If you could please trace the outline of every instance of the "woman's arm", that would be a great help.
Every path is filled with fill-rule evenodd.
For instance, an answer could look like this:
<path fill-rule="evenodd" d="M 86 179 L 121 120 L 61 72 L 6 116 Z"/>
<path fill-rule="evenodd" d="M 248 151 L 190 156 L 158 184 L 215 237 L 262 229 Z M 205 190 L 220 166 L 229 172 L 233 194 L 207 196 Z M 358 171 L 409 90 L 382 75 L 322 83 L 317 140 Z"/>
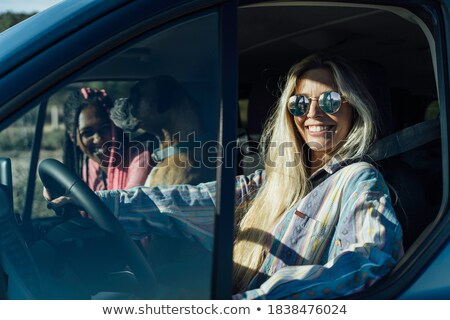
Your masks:
<path fill-rule="evenodd" d="M 100 199 L 120 221 L 128 233 L 135 239 L 140 239 L 151 234 L 159 234 L 177 237 L 182 236 L 198 240 L 207 250 L 212 250 L 213 242 L 213 234 L 215 218 L 216 192 L 216 181 L 203 183 L 196 186 L 184 185 L 153 187 L 136 187 L 129 190 L 108 190 L 96 192 Z M 263 182 L 263 172 L 259 170 L 248 177 L 242 176 L 236 177 L 236 199 L 241 203 L 250 199 Z M 52 200 L 46 189 L 44 188 L 44 197 L 51 202 L 51 206 L 55 208 L 73 201 L 70 197 L 64 196 Z"/>
<path fill-rule="evenodd" d="M 236 194 L 236 204 L 235 202 L 236 207 L 247 206 L 255 197 L 257 193 L 262 186 L 264 182 L 265 178 L 265 171 L 261 170 L 256 170 L 254 173 L 248 176 L 241 175 L 236 177 L 235 196 Z"/>
<path fill-rule="evenodd" d="M 132 238 L 139 239 L 151 234 L 157 234 L 175 237 L 185 237 L 199 241 L 207 249 L 212 251 L 215 207 L 215 181 L 195 186 L 184 185 L 153 187 L 136 187 L 129 190 L 113 190 L 96 192 L 103 202 L 118 219 Z"/>
<path fill-rule="evenodd" d="M 96 192 L 100 198 L 114 214 L 132 237 L 138 239 L 151 234 L 162 234 L 176 237 L 181 236 L 196 239 L 208 250 L 212 250 L 216 197 L 216 181 L 203 183 L 196 186 L 184 185 L 153 187 L 138 187 L 127 190 L 113 190 Z M 248 177 L 242 176 L 236 177 L 236 197 L 240 203 L 250 200 L 263 181 L 263 172 L 259 170 Z"/>

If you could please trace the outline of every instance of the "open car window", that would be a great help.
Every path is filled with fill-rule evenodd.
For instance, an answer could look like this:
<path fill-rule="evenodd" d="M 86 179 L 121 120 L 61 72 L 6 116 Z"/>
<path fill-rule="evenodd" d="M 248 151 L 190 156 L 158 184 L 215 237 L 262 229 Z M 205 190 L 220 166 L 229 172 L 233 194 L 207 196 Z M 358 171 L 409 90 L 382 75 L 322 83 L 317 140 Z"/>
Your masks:
<path fill-rule="evenodd" d="M 289 68 L 307 56 L 318 52 L 345 57 L 353 62 L 377 105 L 375 122 L 379 121 L 377 140 L 365 160 L 374 165 L 383 175 L 388 184 L 393 206 L 403 231 L 403 245 L 408 254 L 418 248 L 413 245 L 432 222 L 439 218 L 439 211 L 442 201 L 443 180 L 441 142 L 435 41 L 424 21 L 413 13 L 402 8 L 365 6 L 346 4 L 317 4 L 294 2 L 284 3 L 263 2 L 246 4 L 242 2 L 238 11 L 239 51 L 239 117 L 238 142 L 240 147 L 238 172 L 247 175 L 270 164 L 270 159 L 264 158 L 270 145 L 265 141 L 260 140 L 268 119 L 281 106 L 277 105 Z M 281 275 L 283 268 L 276 265 L 298 266 L 303 264 L 282 254 L 286 251 L 298 252 L 298 245 L 293 231 L 290 239 L 286 235 L 282 238 L 285 249 L 279 249 L 277 258 L 272 263 L 268 254 L 258 272 L 273 276 L 275 269 Z M 277 240 L 267 241 L 265 250 L 272 252 L 283 232 L 271 235 Z M 303 286 L 299 284 L 299 293 L 292 296 L 301 298 L 312 292 L 303 292 Z M 406 264 L 408 259 L 402 259 L 399 264 L 397 270 Z M 283 290 L 280 286 L 273 290 L 274 294 Z M 383 280 L 389 283 L 389 275 Z M 311 261 L 312 257 L 303 261 Z"/>

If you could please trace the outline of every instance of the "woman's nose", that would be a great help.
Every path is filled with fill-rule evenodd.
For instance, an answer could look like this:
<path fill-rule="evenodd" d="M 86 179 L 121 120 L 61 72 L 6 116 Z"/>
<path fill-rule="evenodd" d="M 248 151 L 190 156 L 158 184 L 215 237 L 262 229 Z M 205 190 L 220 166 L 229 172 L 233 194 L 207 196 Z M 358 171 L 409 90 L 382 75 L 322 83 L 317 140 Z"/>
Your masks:
<path fill-rule="evenodd" d="M 308 118 L 314 118 L 319 117 L 323 115 L 323 112 L 319 106 L 318 101 L 317 99 L 311 99 L 311 103 L 308 110 L 307 115 Z"/>
<path fill-rule="evenodd" d="M 93 143 L 99 145 L 97 144 L 102 144 L 103 140 L 103 138 L 99 133 L 95 133 L 93 137 Z"/>

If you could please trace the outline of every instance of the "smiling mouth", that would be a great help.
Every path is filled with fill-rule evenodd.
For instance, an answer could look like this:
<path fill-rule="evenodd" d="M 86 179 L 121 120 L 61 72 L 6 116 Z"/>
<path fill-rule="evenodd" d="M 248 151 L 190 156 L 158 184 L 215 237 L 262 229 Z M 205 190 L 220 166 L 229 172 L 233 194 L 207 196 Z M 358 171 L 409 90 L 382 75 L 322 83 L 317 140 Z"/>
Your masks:
<path fill-rule="evenodd" d="M 317 133 L 326 132 L 330 132 L 334 130 L 335 126 L 329 125 L 325 126 L 321 125 L 323 126 L 307 126 L 308 131 L 310 132 Z"/>

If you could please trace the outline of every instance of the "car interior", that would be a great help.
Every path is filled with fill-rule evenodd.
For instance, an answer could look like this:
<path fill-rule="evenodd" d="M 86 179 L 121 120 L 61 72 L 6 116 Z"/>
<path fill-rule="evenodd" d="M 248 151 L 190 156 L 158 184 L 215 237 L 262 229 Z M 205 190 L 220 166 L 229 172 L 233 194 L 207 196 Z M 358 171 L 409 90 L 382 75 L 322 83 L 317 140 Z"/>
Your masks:
<path fill-rule="evenodd" d="M 439 129 L 437 96 L 432 55 L 426 34 L 420 27 L 417 18 L 401 10 L 384 10 L 348 7 L 325 8 L 321 6 L 309 7 L 290 5 L 250 5 L 239 10 L 240 35 L 239 39 L 240 109 L 240 141 L 243 146 L 239 169 L 246 174 L 263 165 L 261 155 L 255 152 L 265 120 L 277 101 L 284 75 L 294 63 L 311 53 L 322 52 L 339 55 L 351 59 L 353 63 L 365 77 L 366 85 L 377 103 L 380 126 L 378 130 L 378 143 L 374 145 L 367 160 L 378 167 L 390 185 L 394 206 L 403 227 L 405 248 L 408 248 L 437 214 L 442 194 Z M 386 147 L 395 140 L 395 151 L 387 152 Z M 411 133 L 401 130 L 414 126 L 417 130 Z"/>
<path fill-rule="evenodd" d="M 239 147 L 237 173 L 247 175 L 264 166 L 262 151 L 265 145 L 260 140 L 265 121 L 276 105 L 287 72 L 292 65 L 312 53 L 321 52 L 339 55 L 351 60 L 364 76 L 364 80 L 377 104 L 380 123 L 376 142 L 366 160 L 374 164 L 382 173 L 388 183 L 395 209 L 403 229 L 405 250 L 415 250 L 415 240 L 438 215 L 442 199 L 442 163 L 433 33 L 422 18 L 411 11 L 402 8 L 343 4 L 301 4 L 294 2 L 243 2 L 238 11 L 238 48 L 239 58 L 237 143 Z M 10 147 L 0 146 L 1 156 L 11 158 L 13 169 L 12 181 L 1 181 L 15 198 L 14 204 L 1 219 L 0 229 L 14 230 L 3 236 L 10 243 L 16 243 L 22 255 L 8 260 L 11 265 L 17 265 L 19 283 L 10 294 L 11 298 L 82 299 L 102 299 L 147 297 L 138 284 L 140 277 L 130 268 L 127 258 L 119 257 L 113 247 L 121 245 L 92 221 L 69 214 L 57 214 L 48 209 L 42 195 L 42 184 L 38 176 L 38 163 L 46 157 L 62 160 L 62 149 L 54 148 L 42 153 L 42 145 L 50 145 L 48 123 L 57 122 L 52 143 L 61 146 L 65 129 L 61 127 L 62 105 L 69 89 L 85 86 L 105 88 L 113 98 L 126 97 L 129 88 L 138 81 L 152 75 L 169 74 L 177 78 L 202 106 L 201 114 L 208 132 L 213 132 L 218 138 L 219 114 L 218 104 L 220 91 L 216 79 L 219 67 L 215 28 L 208 28 L 204 36 L 195 36 L 196 28 L 213 23 L 217 16 L 200 17 L 184 23 L 161 27 L 161 32 L 153 31 L 99 59 L 50 92 L 0 132 L 0 140 L 8 140 L 25 122 L 35 125 L 23 143 L 31 151 L 20 153 Z M 152 248 L 145 253 L 160 281 L 170 290 L 163 298 L 210 299 L 212 254 L 197 244 L 184 240 L 155 237 Z M 142 142 L 154 141 L 154 137 L 134 133 L 132 138 Z M 3 161 L 0 169 L 8 171 L 9 162 Z M 192 277 L 182 277 L 185 272 L 192 272 Z M 170 61 L 167 68 L 161 61 Z M 63 281 L 65 290 L 59 290 Z M 180 59 L 180 51 L 185 59 Z"/>

